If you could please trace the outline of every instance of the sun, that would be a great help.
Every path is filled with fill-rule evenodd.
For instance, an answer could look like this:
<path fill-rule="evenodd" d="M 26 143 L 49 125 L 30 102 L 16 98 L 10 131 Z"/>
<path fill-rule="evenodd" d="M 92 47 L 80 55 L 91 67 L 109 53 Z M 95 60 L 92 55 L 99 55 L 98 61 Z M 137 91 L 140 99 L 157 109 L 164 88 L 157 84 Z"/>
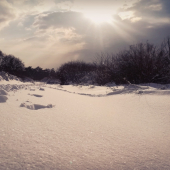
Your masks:
<path fill-rule="evenodd" d="M 104 13 L 87 13 L 83 15 L 94 23 L 99 25 L 103 23 L 111 23 L 112 22 L 112 18 L 111 15 Z"/>

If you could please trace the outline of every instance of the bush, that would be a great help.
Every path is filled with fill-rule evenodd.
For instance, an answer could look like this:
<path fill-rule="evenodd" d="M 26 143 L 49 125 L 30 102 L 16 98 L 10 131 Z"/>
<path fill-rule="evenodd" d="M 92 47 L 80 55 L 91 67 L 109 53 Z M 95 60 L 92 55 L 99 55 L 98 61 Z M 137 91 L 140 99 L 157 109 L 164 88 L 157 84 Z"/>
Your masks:
<path fill-rule="evenodd" d="M 51 69 L 43 69 L 40 67 L 33 68 L 30 66 L 28 67 L 26 67 L 25 70 L 24 74 L 26 77 L 30 77 L 31 79 L 36 80 L 38 81 L 43 79 L 46 78 L 54 78 L 55 76 L 55 70 L 53 69 L 49 70 Z"/>
<path fill-rule="evenodd" d="M 67 84 L 71 83 L 80 84 L 93 84 L 104 85 L 111 82 L 115 82 L 116 84 L 125 83 L 132 83 L 136 84 L 143 83 L 170 83 L 170 37 L 166 38 L 159 47 L 154 45 L 147 42 L 145 43 L 140 43 L 135 45 L 131 45 L 128 50 L 121 51 L 117 54 L 113 54 L 103 53 L 97 56 L 93 63 L 86 63 L 81 61 L 69 62 L 62 65 L 56 71 L 53 69 L 46 69 L 44 70 L 40 67 L 35 68 L 29 67 L 25 68 L 23 63 L 20 59 L 15 57 L 11 55 L 5 55 L 0 50 L 0 71 L 4 71 L 17 76 L 22 77 L 26 76 L 31 78 L 35 80 L 40 80 L 46 77 L 56 78 L 60 80 L 62 84 Z"/>
<path fill-rule="evenodd" d="M 135 45 L 131 45 L 129 49 L 130 50 L 125 50 L 115 55 L 111 54 L 110 55 L 106 54 L 102 54 L 98 56 L 97 60 L 95 60 L 96 65 L 98 66 L 97 73 L 97 77 L 96 81 L 100 84 L 105 84 L 109 82 L 113 81 L 118 84 L 123 83 L 132 83 L 136 84 L 141 83 L 166 83 L 170 81 L 170 38 L 168 38 L 160 45 L 162 46 L 158 47 L 154 45 L 147 42 L 145 43 L 140 43 Z"/>
<path fill-rule="evenodd" d="M 170 61 L 167 56 L 164 48 L 159 48 L 147 42 L 146 44 L 141 43 L 136 45 L 130 46 L 130 50 L 124 51 L 118 54 L 115 58 L 116 71 L 117 71 L 119 77 L 128 81 L 132 83 L 148 83 L 153 82 L 158 83 L 162 83 L 168 81 L 164 78 L 169 74 L 169 69 Z"/>
<path fill-rule="evenodd" d="M 61 84 L 69 84 L 70 82 L 78 84 L 81 83 L 81 79 L 86 76 L 91 72 L 95 70 L 95 68 L 93 64 L 92 64 L 87 63 L 80 61 L 71 62 L 73 61 L 63 64 L 57 71 L 56 74 L 57 78 L 61 81 Z"/>

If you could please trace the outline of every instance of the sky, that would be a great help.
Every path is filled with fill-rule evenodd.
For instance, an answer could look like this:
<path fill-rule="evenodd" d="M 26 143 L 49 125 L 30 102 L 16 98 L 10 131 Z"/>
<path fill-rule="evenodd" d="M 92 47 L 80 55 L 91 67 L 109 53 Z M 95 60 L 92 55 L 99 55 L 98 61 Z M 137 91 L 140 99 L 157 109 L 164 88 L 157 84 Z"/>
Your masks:
<path fill-rule="evenodd" d="M 80 60 L 87 62 L 93 62 L 97 55 L 102 52 L 112 54 L 114 54 L 129 47 L 129 45 L 147 41 L 158 44 L 165 38 L 170 35 L 170 0 L 0 0 L 0 50 L 7 54 L 12 54 L 22 60 L 26 66 L 30 66 L 35 67 L 39 66 L 43 68 L 57 68 L 62 64 L 69 61 Z"/>

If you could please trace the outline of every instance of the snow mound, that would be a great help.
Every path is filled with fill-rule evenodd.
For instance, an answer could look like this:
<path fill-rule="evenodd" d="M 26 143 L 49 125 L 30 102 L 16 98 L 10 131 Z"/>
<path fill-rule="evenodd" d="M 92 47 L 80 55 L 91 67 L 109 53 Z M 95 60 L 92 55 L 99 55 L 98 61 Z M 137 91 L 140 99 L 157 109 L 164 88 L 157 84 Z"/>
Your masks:
<path fill-rule="evenodd" d="M 4 90 L 0 90 L 0 95 L 8 95 L 8 93 Z"/>
<path fill-rule="evenodd" d="M 1 72 L 0 73 L 0 81 L 7 80 L 5 81 L 14 80 L 19 81 L 21 80 L 17 77 L 13 75 L 7 73 L 3 71 Z"/>
<path fill-rule="evenodd" d="M 7 100 L 9 98 L 4 95 L 0 95 L 0 103 L 5 103 Z"/>
<path fill-rule="evenodd" d="M 37 110 L 47 108 L 52 108 L 55 106 L 51 104 L 46 105 L 48 106 L 37 104 L 33 104 L 29 105 L 24 103 L 21 103 L 20 107 L 24 107 L 31 110 Z"/>

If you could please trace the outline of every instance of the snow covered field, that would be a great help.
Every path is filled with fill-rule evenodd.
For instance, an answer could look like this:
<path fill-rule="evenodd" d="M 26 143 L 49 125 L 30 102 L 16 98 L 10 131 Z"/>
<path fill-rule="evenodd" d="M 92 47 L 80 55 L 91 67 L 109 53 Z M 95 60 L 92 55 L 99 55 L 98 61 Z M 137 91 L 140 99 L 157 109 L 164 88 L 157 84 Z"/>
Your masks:
<path fill-rule="evenodd" d="M 56 85 L 48 85 L 37 83 L 22 83 L 18 81 L 0 81 L 0 170 L 54 170 L 117 170 L 170 170 L 170 86 L 164 86 L 155 84 L 135 86 L 136 85 L 122 86 L 103 87 L 95 86 L 76 86 L 70 85 L 66 86 Z"/>

